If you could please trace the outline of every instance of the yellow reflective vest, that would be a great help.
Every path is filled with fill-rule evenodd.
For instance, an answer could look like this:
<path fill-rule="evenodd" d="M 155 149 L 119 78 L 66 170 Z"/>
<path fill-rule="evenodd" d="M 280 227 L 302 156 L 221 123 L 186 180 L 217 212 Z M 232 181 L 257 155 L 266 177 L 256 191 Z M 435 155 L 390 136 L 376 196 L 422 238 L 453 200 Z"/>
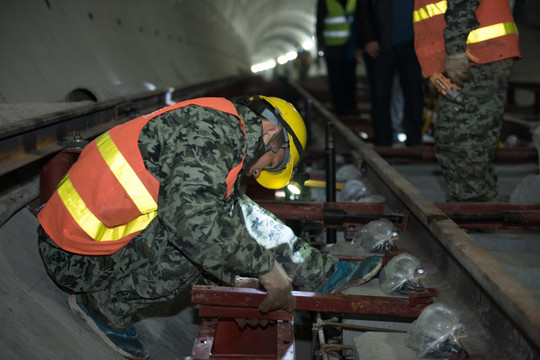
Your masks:
<path fill-rule="evenodd" d="M 324 28 L 323 33 L 325 44 L 325 46 L 332 46 L 345 45 L 350 37 L 351 26 L 354 13 L 356 9 L 356 0 L 348 0 L 345 9 L 342 6 L 337 0 L 326 0 L 327 14 L 324 20 Z"/>

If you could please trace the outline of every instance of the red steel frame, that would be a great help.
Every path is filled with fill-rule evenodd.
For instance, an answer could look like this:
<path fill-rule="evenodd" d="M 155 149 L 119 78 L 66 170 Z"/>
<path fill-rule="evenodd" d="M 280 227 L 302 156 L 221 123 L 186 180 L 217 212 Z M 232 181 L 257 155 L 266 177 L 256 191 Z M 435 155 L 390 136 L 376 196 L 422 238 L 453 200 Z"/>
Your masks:
<path fill-rule="evenodd" d="M 314 203 L 306 202 L 280 203 L 261 200 L 257 203 L 281 219 L 293 219 L 324 222 L 325 228 L 339 228 L 351 233 L 361 230 L 362 226 L 370 221 L 383 216 L 389 217 L 396 227 L 406 230 L 408 219 L 408 213 L 385 213 L 383 203 L 337 202 Z M 457 224 L 466 229 L 540 229 L 540 204 L 485 203 L 463 202 L 434 203 L 435 205 Z"/>
<path fill-rule="evenodd" d="M 200 305 L 199 314 L 203 319 L 192 353 L 193 359 L 295 359 L 294 332 L 292 315 L 283 310 L 262 314 L 258 311 L 258 306 L 266 296 L 265 292 L 254 289 L 195 285 L 192 290 L 192 303 Z M 296 310 L 358 314 L 369 314 L 412 319 L 418 317 L 422 310 L 432 302 L 432 297 L 438 296 L 435 289 L 429 289 L 421 293 L 413 292 L 408 298 L 384 296 L 372 296 L 333 294 L 293 291 L 296 301 Z M 264 328 L 258 328 L 245 327 L 242 331 L 234 320 L 236 318 L 250 318 L 276 320 L 277 322 Z"/>

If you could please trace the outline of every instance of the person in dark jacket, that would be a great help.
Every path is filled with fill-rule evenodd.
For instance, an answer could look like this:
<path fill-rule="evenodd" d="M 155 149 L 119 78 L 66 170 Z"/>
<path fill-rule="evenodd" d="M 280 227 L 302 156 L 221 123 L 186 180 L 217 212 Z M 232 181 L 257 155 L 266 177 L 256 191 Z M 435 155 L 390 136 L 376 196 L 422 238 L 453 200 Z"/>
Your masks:
<path fill-rule="evenodd" d="M 361 27 L 362 43 L 367 74 L 371 90 L 372 106 L 371 114 L 374 133 L 374 145 L 379 146 L 389 146 L 393 145 L 392 124 L 390 109 L 391 107 L 393 82 L 395 71 L 398 75 L 404 99 L 404 108 L 402 126 L 407 138 L 405 142 L 408 146 L 422 145 L 423 109 L 424 103 L 423 96 L 423 79 L 420 66 L 415 53 L 412 15 L 414 4 L 414 0 L 361 0 L 359 26 Z"/>

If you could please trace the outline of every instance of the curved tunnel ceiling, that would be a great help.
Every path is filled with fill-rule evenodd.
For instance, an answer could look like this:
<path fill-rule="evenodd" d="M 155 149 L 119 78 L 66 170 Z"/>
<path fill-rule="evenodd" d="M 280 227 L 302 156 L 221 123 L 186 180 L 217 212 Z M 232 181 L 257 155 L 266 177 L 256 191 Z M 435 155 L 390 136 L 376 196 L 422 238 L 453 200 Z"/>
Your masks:
<path fill-rule="evenodd" d="M 296 50 L 300 44 L 314 36 L 316 19 L 316 0 L 297 0 L 293 1 L 277 0 L 239 1 L 232 0 L 216 3 L 217 8 L 221 6 L 224 14 L 234 14 L 234 20 L 231 24 L 244 42 L 249 56 L 252 63 L 262 62 L 272 58 L 274 59 L 288 51 Z M 238 12 L 243 12 L 243 16 L 238 16 Z"/>
<path fill-rule="evenodd" d="M 262 61 L 266 60 L 265 57 L 275 58 L 280 55 L 279 50 L 271 46 L 267 46 L 267 43 L 271 41 L 281 44 L 281 48 L 285 48 L 289 51 L 294 50 L 306 40 L 311 39 L 314 35 L 315 28 L 314 19 L 303 19 L 299 16 L 295 16 L 291 14 L 284 14 L 284 17 L 278 17 L 271 23 L 262 22 L 251 40 L 252 40 L 252 58 L 254 62 Z M 300 18 L 303 22 L 299 22 Z"/>
<path fill-rule="evenodd" d="M 2 0 L 0 4 L 0 14 L 4 15 L 0 24 L 0 47 L 4 50 L 0 55 L 0 103 L 18 103 L 66 101 L 73 92 L 80 90 L 91 92 L 98 101 L 155 88 L 169 88 L 204 82 L 250 72 L 252 64 L 278 58 L 295 49 L 303 42 L 312 38 L 315 30 L 316 0 L 156 0 L 150 1 L 114 0 L 81 0 L 74 2 L 61 2 L 46 0 Z"/>
<path fill-rule="evenodd" d="M 317 0 L 160 0 L 144 1 L 122 0 L 89 0 L 67 1 L 37 0 L 1 0 L 0 5 L 0 49 L 0 103 L 38 103 L 66 101 L 74 91 L 88 91 L 99 101 L 152 89 L 166 89 L 206 82 L 251 72 L 252 65 L 285 55 L 313 36 L 315 32 Z M 515 67 L 513 78 L 525 82 L 538 81 L 536 60 L 538 45 L 538 2 L 529 2 L 530 10 L 523 14 L 520 23 L 520 40 L 523 58 Z"/>

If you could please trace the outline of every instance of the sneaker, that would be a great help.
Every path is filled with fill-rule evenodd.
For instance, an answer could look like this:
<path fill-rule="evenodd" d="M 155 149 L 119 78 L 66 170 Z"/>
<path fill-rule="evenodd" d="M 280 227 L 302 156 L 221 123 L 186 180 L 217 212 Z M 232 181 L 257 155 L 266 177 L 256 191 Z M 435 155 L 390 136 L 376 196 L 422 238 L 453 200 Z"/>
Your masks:
<path fill-rule="evenodd" d="M 360 261 L 355 261 L 351 262 L 345 261 L 339 261 L 337 268 L 330 280 L 318 291 L 326 293 L 340 293 L 347 288 L 364 284 L 374 278 L 378 273 L 382 267 L 383 260 L 382 257 L 373 255 L 365 258 Z"/>
<path fill-rule="evenodd" d="M 148 359 L 150 355 L 148 347 L 141 340 L 136 333 L 135 327 L 133 326 L 127 331 L 116 331 L 108 328 L 98 322 L 90 313 L 84 304 L 81 298 L 81 295 L 69 295 L 68 302 L 71 310 L 89 326 L 103 341 L 117 352 L 128 359 L 139 360 L 143 360 Z"/>

